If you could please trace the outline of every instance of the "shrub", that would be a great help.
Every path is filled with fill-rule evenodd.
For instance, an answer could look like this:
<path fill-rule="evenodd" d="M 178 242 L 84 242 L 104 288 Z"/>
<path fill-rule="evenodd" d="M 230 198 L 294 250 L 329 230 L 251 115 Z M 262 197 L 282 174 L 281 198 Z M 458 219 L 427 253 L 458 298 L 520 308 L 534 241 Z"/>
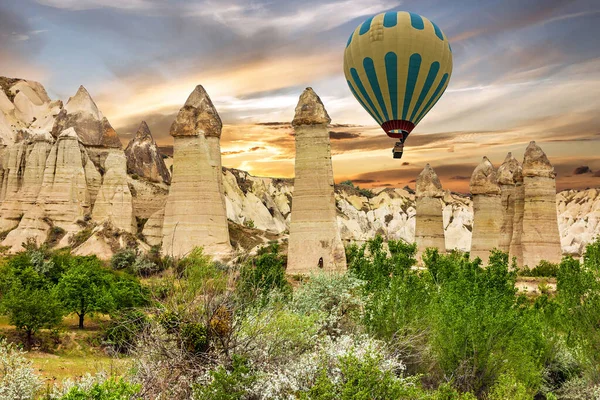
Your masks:
<path fill-rule="evenodd" d="M 129 353 L 134 347 L 138 337 L 141 332 L 148 327 L 149 323 L 148 318 L 141 310 L 129 309 L 118 312 L 111 316 L 111 320 L 104 334 L 104 338 L 105 344 L 118 353 Z"/>
<path fill-rule="evenodd" d="M 559 264 L 552 263 L 544 260 L 542 260 L 537 266 L 532 269 L 525 267 L 519 271 L 519 275 L 523 276 L 538 277 L 556 277 L 558 273 Z"/>
<path fill-rule="evenodd" d="M 496 384 L 492 388 L 489 395 L 489 400 L 503 400 L 507 399 L 516 400 L 529 400 L 532 398 L 532 394 L 527 391 L 526 387 L 513 376 L 509 374 L 502 374 L 499 378 Z"/>
<path fill-rule="evenodd" d="M 133 398 L 138 398 L 141 388 L 139 384 L 131 383 L 122 378 L 107 377 L 105 373 L 100 373 L 93 376 L 88 374 L 76 381 L 69 379 L 62 382 L 62 385 L 56 386 L 50 396 L 51 399 L 62 400 L 129 400 Z"/>
<path fill-rule="evenodd" d="M 111 267 L 115 270 L 123 270 L 129 268 L 131 268 L 136 261 L 138 255 L 137 251 L 129 248 L 125 248 L 118 251 L 112 256 L 111 261 Z"/>
<path fill-rule="evenodd" d="M 365 303 L 362 294 L 365 282 L 348 274 L 341 275 L 327 274 L 317 274 L 310 277 L 309 281 L 303 284 L 294 295 L 292 306 L 295 311 L 301 314 L 322 314 L 323 328 L 330 334 L 338 334 L 351 331 L 361 318 Z"/>
<path fill-rule="evenodd" d="M 7 343 L 5 339 L 0 339 L 0 399 L 7 400 L 28 400 L 33 399 L 37 390 L 41 387 L 41 382 L 39 378 L 35 373 L 31 362 L 24 357 L 24 353 L 13 344 Z"/>
<path fill-rule="evenodd" d="M 291 292 L 291 288 L 285 277 L 285 269 L 286 257 L 279 253 L 279 244 L 275 242 L 265 247 L 259 249 L 256 256 L 252 258 L 242 266 L 238 280 L 236 284 L 236 291 L 243 300 L 248 303 L 252 303 L 252 299 L 256 299 L 263 304 L 268 299 L 268 295 L 272 290 L 277 290 L 286 295 Z"/>
<path fill-rule="evenodd" d="M 251 369 L 248 360 L 240 356 L 233 355 L 231 365 L 228 370 L 222 366 L 217 369 L 210 372 L 210 383 L 205 386 L 197 386 L 194 393 L 194 399 L 201 400 L 235 400 L 242 399 L 257 378 Z"/>
<path fill-rule="evenodd" d="M 431 345 L 442 371 L 448 376 L 454 376 L 454 384 L 464 391 L 473 391 L 477 394 L 485 393 L 503 373 L 510 373 L 530 391 L 538 388 L 541 382 L 541 373 L 546 343 L 543 338 L 539 318 L 524 302 L 524 298 L 516 296 L 515 282 L 516 276 L 514 272 L 509 272 L 508 256 L 504 253 L 493 251 L 486 269 L 480 267 L 477 260 L 471 263 L 467 257 L 455 255 L 426 258 L 426 264 L 436 283 L 435 295 L 428 310 L 430 314 Z"/>

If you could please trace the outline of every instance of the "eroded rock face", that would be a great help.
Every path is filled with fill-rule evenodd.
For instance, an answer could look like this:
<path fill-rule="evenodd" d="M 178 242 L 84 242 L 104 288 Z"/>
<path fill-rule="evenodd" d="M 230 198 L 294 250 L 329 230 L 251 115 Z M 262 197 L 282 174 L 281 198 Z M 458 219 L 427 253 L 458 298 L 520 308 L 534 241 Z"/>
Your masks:
<path fill-rule="evenodd" d="M 34 136 L 47 134 L 52 128 L 56 117 L 62 107 L 62 101 L 51 101 L 42 85 L 37 82 L 10 78 L 0 77 L 0 144 L 9 146 L 21 139 L 27 139 Z"/>
<path fill-rule="evenodd" d="M 523 256 L 523 264 L 531 268 L 537 265 L 542 260 L 558 263 L 561 259 L 560 235 L 558 229 L 556 202 L 556 186 L 554 169 L 546 155 L 536 143 L 532 141 L 526 149 L 523 162 L 524 209 L 523 214 L 523 232 L 521 240 Z"/>
<path fill-rule="evenodd" d="M 172 181 L 165 208 L 165 213 L 162 231 L 162 248 L 164 254 L 179 256 L 187 254 L 195 247 L 202 246 L 207 254 L 220 258 L 228 257 L 231 250 L 224 197 L 222 193 L 220 150 L 216 147 L 221 131 L 221 121 L 209 97 L 201 86 L 197 86 L 188 99 L 171 127 L 171 134 L 174 138 L 174 155 Z"/>
<path fill-rule="evenodd" d="M 327 125 L 330 119 L 321 101 L 311 88 L 307 88 L 300 97 L 293 122 L 296 148 L 294 190 L 289 242 L 287 272 L 293 274 L 307 274 L 321 270 L 331 272 L 342 272 L 346 270 L 345 253 L 336 221 L 336 207 L 334 191 L 334 183 L 331 159 L 329 131 Z"/>
<path fill-rule="evenodd" d="M 159 182 L 170 183 L 170 174 L 147 125 L 143 120 L 134 138 L 129 143 L 125 150 L 127 158 L 127 172 L 147 179 L 154 182 Z"/>
<path fill-rule="evenodd" d="M 52 133 L 55 137 L 68 128 L 75 128 L 81 142 L 85 146 L 97 146 L 111 148 L 122 148 L 122 145 L 115 131 L 99 109 L 86 89 L 81 85 L 76 94 L 70 98 L 58 116 L 52 129 Z"/>
<path fill-rule="evenodd" d="M 556 196 L 559 229 L 561 238 L 562 253 L 578 257 L 584 254 L 586 245 L 592 242 L 598 237 L 600 237 L 600 189 L 588 189 L 583 191 L 570 190 L 561 192 Z"/>
<path fill-rule="evenodd" d="M 417 259 L 420 260 L 422 255 L 427 248 L 437 248 L 441 253 L 445 253 L 445 242 L 443 218 L 442 205 L 442 199 L 444 195 L 441 183 L 437 175 L 428 163 L 416 179 L 416 215 L 415 238 L 417 245 Z"/>
<path fill-rule="evenodd" d="M 471 254 L 472 258 L 478 257 L 482 259 L 483 265 L 487 265 L 489 258 L 489 252 L 495 248 L 499 248 L 501 238 L 502 214 L 501 191 L 497 183 L 496 172 L 492 164 L 487 157 L 483 157 L 483 161 L 476 167 L 472 175 L 470 183 L 470 190 L 473 197 L 473 207 L 474 211 L 472 240 L 471 243 Z"/>
<path fill-rule="evenodd" d="M 515 214 L 515 202 L 517 194 L 517 182 L 522 179 L 522 168 L 520 164 L 512 155 L 513 154 L 509 152 L 502 165 L 498 168 L 497 179 L 501 192 L 502 214 L 502 223 L 500 231 L 501 236 L 500 238 L 499 249 L 505 252 L 509 252 L 513 234 Z"/>
<path fill-rule="evenodd" d="M 73 128 L 69 128 L 59 135 L 47 159 L 42 188 L 39 194 L 37 203 L 43 206 L 46 216 L 52 220 L 55 224 L 70 233 L 77 232 L 80 228 L 76 221 L 84 219 L 85 215 L 89 215 L 91 206 L 86 176 L 86 165 L 91 162 L 84 147 L 80 145 L 79 137 Z"/>
<path fill-rule="evenodd" d="M 110 153 L 105 162 L 106 171 L 104 175 L 102 184 L 94 205 L 92 215 L 92 219 L 98 223 L 102 223 L 107 221 L 114 227 L 123 231 L 133 233 L 135 232 L 134 224 L 133 205 L 132 196 L 128 184 L 126 156 L 122 153 Z"/>

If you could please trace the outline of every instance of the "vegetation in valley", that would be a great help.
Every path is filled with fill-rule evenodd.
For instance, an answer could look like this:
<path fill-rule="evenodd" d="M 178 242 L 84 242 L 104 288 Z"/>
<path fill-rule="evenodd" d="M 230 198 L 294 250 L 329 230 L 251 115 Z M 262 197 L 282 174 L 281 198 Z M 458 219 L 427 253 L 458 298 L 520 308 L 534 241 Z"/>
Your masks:
<path fill-rule="evenodd" d="M 341 275 L 320 274 L 300 279 L 285 275 L 286 258 L 275 241 L 234 266 L 213 261 L 198 248 L 181 260 L 161 256 L 156 248 L 145 254 L 132 248 L 118 252 L 108 265 L 93 257 L 77 257 L 64 250 L 52 251 L 29 244 L 23 253 L 5 257 L 0 264 L 0 307 L 15 330 L 2 329 L 6 338 L 0 341 L 0 399 L 125 399 L 148 398 L 189 399 L 488 399 L 591 399 L 600 397 L 600 240 L 588 246 L 583 262 L 567 257 L 558 265 L 544 263 L 518 274 L 556 278 L 556 291 L 542 290 L 535 296 L 526 296 L 515 288 L 518 277 L 506 253 L 493 251 L 487 269 L 464 253 L 441 254 L 429 249 L 424 256 L 424 268 L 416 268 L 415 246 L 401 241 L 384 242 L 380 236 L 360 246 L 347 247 L 348 272 Z M 124 368 L 110 368 L 49 383 L 42 380 L 32 361 L 44 353 L 62 355 L 75 335 L 85 337 L 79 344 L 123 362 Z"/>

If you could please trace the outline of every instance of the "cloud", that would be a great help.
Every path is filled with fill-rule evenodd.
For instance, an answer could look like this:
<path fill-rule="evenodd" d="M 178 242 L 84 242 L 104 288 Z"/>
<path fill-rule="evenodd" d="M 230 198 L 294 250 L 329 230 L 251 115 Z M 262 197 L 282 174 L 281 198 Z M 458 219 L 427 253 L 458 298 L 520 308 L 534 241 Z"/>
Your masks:
<path fill-rule="evenodd" d="M 345 0 L 325 2 L 292 2 L 281 8 L 273 7 L 267 7 L 268 3 L 264 2 L 217 1 L 192 2 L 185 7 L 185 14 L 189 17 L 209 17 L 244 36 L 251 36 L 264 29 L 273 29 L 284 34 L 292 34 L 301 31 L 309 31 L 317 33 L 333 29 L 355 18 L 374 14 L 400 5 L 400 1 L 384 0 L 372 0 L 366 4 L 363 0 Z"/>
<path fill-rule="evenodd" d="M 462 16 L 461 22 L 465 22 L 465 25 L 475 24 L 469 29 L 455 33 L 448 39 L 452 43 L 458 43 L 472 38 L 490 35 L 495 35 L 504 32 L 517 30 L 530 27 L 535 24 L 546 22 L 552 20 L 556 20 L 556 11 L 568 4 L 573 2 L 569 0 L 535 0 L 529 3 L 525 3 L 519 2 L 519 7 L 510 7 L 506 2 L 498 3 L 497 8 L 491 7 L 488 13 L 482 14 L 481 10 L 473 11 Z"/>
<path fill-rule="evenodd" d="M 360 137 L 360 133 L 345 132 L 331 131 L 329 133 L 330 139 L 335 140 L 354 139 Z"/>
<path fill-rule="evenodd" d="M 113 8 L 125 10 L 145 10 L 157 7 L 158 2 L 146 0 L 36 0 L 39 4 L 51 7 L 63 9 L 76 10 L 76 11 L 87 10 L 102 8 Z"/>
<path fill-rule="evenodd" d="M 587 165 L 585 166 L 580 166 L 576 168 L 575 169 L 573 172 L 574 175 L 578 175 L 592 173 L 592 170 Z"/>

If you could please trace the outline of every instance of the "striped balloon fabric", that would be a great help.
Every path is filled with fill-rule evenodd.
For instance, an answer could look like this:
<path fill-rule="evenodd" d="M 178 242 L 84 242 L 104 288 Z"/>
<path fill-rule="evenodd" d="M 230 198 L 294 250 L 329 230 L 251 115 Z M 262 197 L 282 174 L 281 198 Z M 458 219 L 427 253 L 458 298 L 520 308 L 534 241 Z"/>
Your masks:
<path fill-rule="evenodd" d="M 348 41 L 344 56 L 344 72 L 349 86 L 354 96 L 365 109 L 382 127 L 389 136 L 404 141 L 408 135 L 436 103 L 446 89 L 452 72 L 452 51 L 447 38 L 438 26 L 428 19 L 416 14 L 407 12 L 386 12 L 370 18 L 355 29 Z"/>

